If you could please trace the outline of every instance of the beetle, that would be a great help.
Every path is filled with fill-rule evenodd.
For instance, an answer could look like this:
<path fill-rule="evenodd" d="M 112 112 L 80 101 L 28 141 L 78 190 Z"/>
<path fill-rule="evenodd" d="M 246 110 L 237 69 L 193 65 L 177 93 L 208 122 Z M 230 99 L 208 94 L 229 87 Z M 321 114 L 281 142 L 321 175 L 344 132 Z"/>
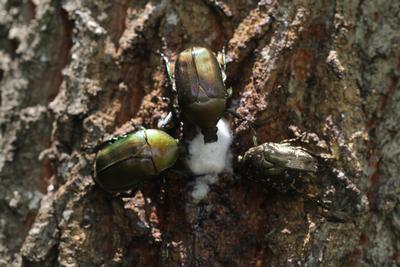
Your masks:
<path fill-rule="evenodd" d="M 298 146 L 293 146 L 288 143 L 267 143 L 260 145 L 249 149 L 240 160 L 241 162 L 256 165 L 268 175 L 280 175 L 286 170 L 292 170 L 314 172 L 317 170 L 317 163 L 314 157 L 303 148 Z"/>
<path fill-rule="evenodd" d="M 246 176 L 263 183 L 268 187 L 276 190 L 280 192 L 287 192 L 292 190 L 297 176 L 308 177 L 312 177 L 318 168 L 318 164 L 316 158 L 305 149 L 299 146 L 295 146 L 287 142 L 277 143 L 268 142 L 257 146 L 253 147 L 246 151 L 244 155 L 238 157 L 239 166 L 241 166 L 240 171 L 248 169 L 249 173 L 245 173 Z"/>
<path fill-rule="evenodd" d="M 286 170 L 292 170 L 310 172 L 317 172 L 317 163 L 315 158 L 308 152 L 304 148 L 292 145 L 284 142 L 280 143 L 274 143 L 268 142 L 251 148 L 243 155 L 245 156 L 239 158 L 239 162 L 246 164 L 250 164 L 254 167 L 263 171 L 267 175 L 272 176 L 281 174 Z"/>
<path fill-rule="evenodd" d="M 126 190 L 136 187 L 141 183 L 148 180 L 174 165 L 178 157 L 179 152 L 178 145 L 178 141 L 163 131 L 155 129 L 141 129 L 141 130 L 115 138 L 105 143 L 101 149 L 97 152 L 95 162 L 95 181 L 106 191 L 112 193 Z"/>
<path fill-rule="evenodd" d="M 173 91 L 177 93 L 179 107 L 186 118 L 192 123 L 198 126 L 204 136 L 204 142 L 208 143 L 217 141 L 217 123 L 225 111 L 227 99 L 229 95 L 224 83 L 226 79 L 225 70 L 225 60 L 224 53 L 219 53 L 217 56 L 212 52 L 206 48 L 200 47 L 191 47 L 179 53 L 174 65 L 168 61 L 167 57 L 163 56 L 166 64 L 167 73 L 172 84 Z M 172 69 L 174 69 L 174 74 L 172 74 Z"/>

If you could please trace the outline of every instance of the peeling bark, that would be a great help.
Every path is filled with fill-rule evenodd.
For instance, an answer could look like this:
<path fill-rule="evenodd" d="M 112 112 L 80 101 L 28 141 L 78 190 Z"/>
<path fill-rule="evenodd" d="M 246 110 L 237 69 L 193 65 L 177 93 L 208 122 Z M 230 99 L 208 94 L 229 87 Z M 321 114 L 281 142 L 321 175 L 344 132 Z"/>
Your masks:
<path fill-rule="evenodd" d="M 200 0 L 108 1 L 4 0 L 0 5 L 0 266 L 314 266 L 392 266 L 400 264 L 400 133 L 398 123 L 400 119 L 400 30 L 400 4 L 396 1 L 286 1 Z M 239 170 L 235 160 L 233 173 L 224 173 L 203 201 L 195 204 L 191 198 L 195 178 L 188 173 L 182 157 L 175 168 L 143 186 L 129 197 L 107 195 L 92 181 L 94 153 L 87 153 L 83 147 L 94 146 L 114 135 L 125 133 L 141 126 L 152 128 L 171 111 L 172 103 L 160 51 L 173 60 L 179 51 L 193 45 L 210 47 L 215 52 L 227 46 L 228 84 L 234 89 L 229 106 L 245 119 L 229 118 L 235 135 L 232 151 L 237 157 L 253 146 L 251 126 L 255 129 L 259 143 L 278 142 L 291 138 L 318 158 L 318 170 L 312 178 L 296 182 L 295 190 L 280 191 L 269 188 L 267 184 L 253 181 L 251 169 Z M 181 138 L 179 119 L 175 118 L 173 127 L 168 130 L 171 135 Z"/>

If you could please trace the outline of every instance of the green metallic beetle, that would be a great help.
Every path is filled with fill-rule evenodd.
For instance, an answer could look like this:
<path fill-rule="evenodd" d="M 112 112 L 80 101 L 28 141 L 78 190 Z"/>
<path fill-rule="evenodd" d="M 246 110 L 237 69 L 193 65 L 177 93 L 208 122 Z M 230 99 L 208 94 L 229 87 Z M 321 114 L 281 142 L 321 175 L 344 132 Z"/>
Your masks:
<path fill-rule="evenodd" d="M 165 61 L 168 74 L 172 84 L 173 90 L 177 93 L 179 106 L 185 117 L 191 122 L 200 128 L 204 136 L 205 143 L 213 142 L 217 141 L 217 123 L 225 111 L 226 107 L 226 101 L 229 95 L 225 87 L 224 82 L 226 78 L 225 71 L 225 58 L 223 53 L 220 53 L 216 56 L 208 49 L 200 47 L 192 47 L 181 52 L 174 64 L 170 64 L 167 58 L 164 56 Z M 175 70 L 173 76 L 171 69 Z"/>
<path fill-rule="evenodd" d="M 115 192 L 122 191 L 137 187 L 141 183 L 157 175 L 162 171 L 174 165 L 178 157 L 179 152 L 178 145 L 178 141 L 163 131 L 154 129 L 144 129 L 122 136 L 113 139 L 105 144 L 97 153 L 95 163 L 95 181 L 105 190 L 109 192 Z"/>

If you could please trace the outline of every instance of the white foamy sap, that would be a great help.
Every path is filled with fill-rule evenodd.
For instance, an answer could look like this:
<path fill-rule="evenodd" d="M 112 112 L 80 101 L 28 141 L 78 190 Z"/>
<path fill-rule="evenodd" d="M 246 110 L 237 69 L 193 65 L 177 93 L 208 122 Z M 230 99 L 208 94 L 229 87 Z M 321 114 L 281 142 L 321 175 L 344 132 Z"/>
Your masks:
<path fill-rule="evenodd" d="M 218 130 L 217 134 L 218 140 L 212 143 L 204 143 L 204 138 L 202 133 L 197 134 L 195 138 L 189 143 L 189 155 L 186 162 L 189 168 L 193 173 L 197 175 L 214 173 L 215 174 L 221 173 L 223 170 L 229 171 L 231 168 L 231 161 L 232 157 L 229 151 L 230 146 L 232 141 L 232 134 L 230 129 L 229 124 L 225 119 L 220 119 L 217 125 Z"/>
<path fill-rule="evenodd" d="M 231 171 L 231 164 L 232 156 L 229 150 L 233 137 L 230 129 L 229 124 L 226 120 L 222 119 L 217 124 L 218 131 L 217 133 L 218 141 L 211 143 L 204 143 L 204 137 L 202 133 L 197 134 L 195 138 L 189 143 L 189 154 L 186 162 L 190 170 L 196 175 L 201 175 L 196 180 L 191 195 L 195 203 L 200 201 L 206 197 L 210 189 L 209 185 L 214 184 L 218 182 L 218 173 L 225 171 Z"/>

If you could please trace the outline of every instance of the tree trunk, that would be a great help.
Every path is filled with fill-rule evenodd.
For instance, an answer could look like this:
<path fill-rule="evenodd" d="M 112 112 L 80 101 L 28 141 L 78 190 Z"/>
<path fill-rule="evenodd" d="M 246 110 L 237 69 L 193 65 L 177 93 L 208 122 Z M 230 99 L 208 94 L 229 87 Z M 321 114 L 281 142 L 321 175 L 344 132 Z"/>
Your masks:
<path fill-rule="evenodd" d="M 400 87 L 400 5 L 398 1 L 287 1 L 201 0 L 108 1 L 0 0 L 0 148 L 0 266 L 366 266 L 392 266 L 400 264 Z M 171 109 L 172 96 L 159 50 L 174 61 L 178 52 L 190 46 L 205 46 L 216 52 L 226 45 L 228 85 L 234 89 L 228 105 L 246 120 L 229 117 L 234 137 L 232 147 L 234 172 L 220 174 L 219 182 L 212 185 L 205 199 L 197 203 L 191 199 L 195 178 L 188 172 L 183 155 L 176 166 L 127 196 L 106 194 L 92 180 L 94 155 L 83 148 L 97 145 L 108 138 L 140 127 L 155 128 Z M 307 180 L 301 174 L 289 190 L 270 189 L 268 184 L 253 181 L 252 169 L 239 166 L 235 159 L 251 147 L 253 134 L 249 126 L 253 126 L 259 143 L 276 142 L 295 137 L 300 145 L 308 148 L 318 161 L 318 171 Z M 181 138 L 178 120 L 175 116 L 170 134 Z M 280 182 L 284 175 L 273 177 Z"/>

